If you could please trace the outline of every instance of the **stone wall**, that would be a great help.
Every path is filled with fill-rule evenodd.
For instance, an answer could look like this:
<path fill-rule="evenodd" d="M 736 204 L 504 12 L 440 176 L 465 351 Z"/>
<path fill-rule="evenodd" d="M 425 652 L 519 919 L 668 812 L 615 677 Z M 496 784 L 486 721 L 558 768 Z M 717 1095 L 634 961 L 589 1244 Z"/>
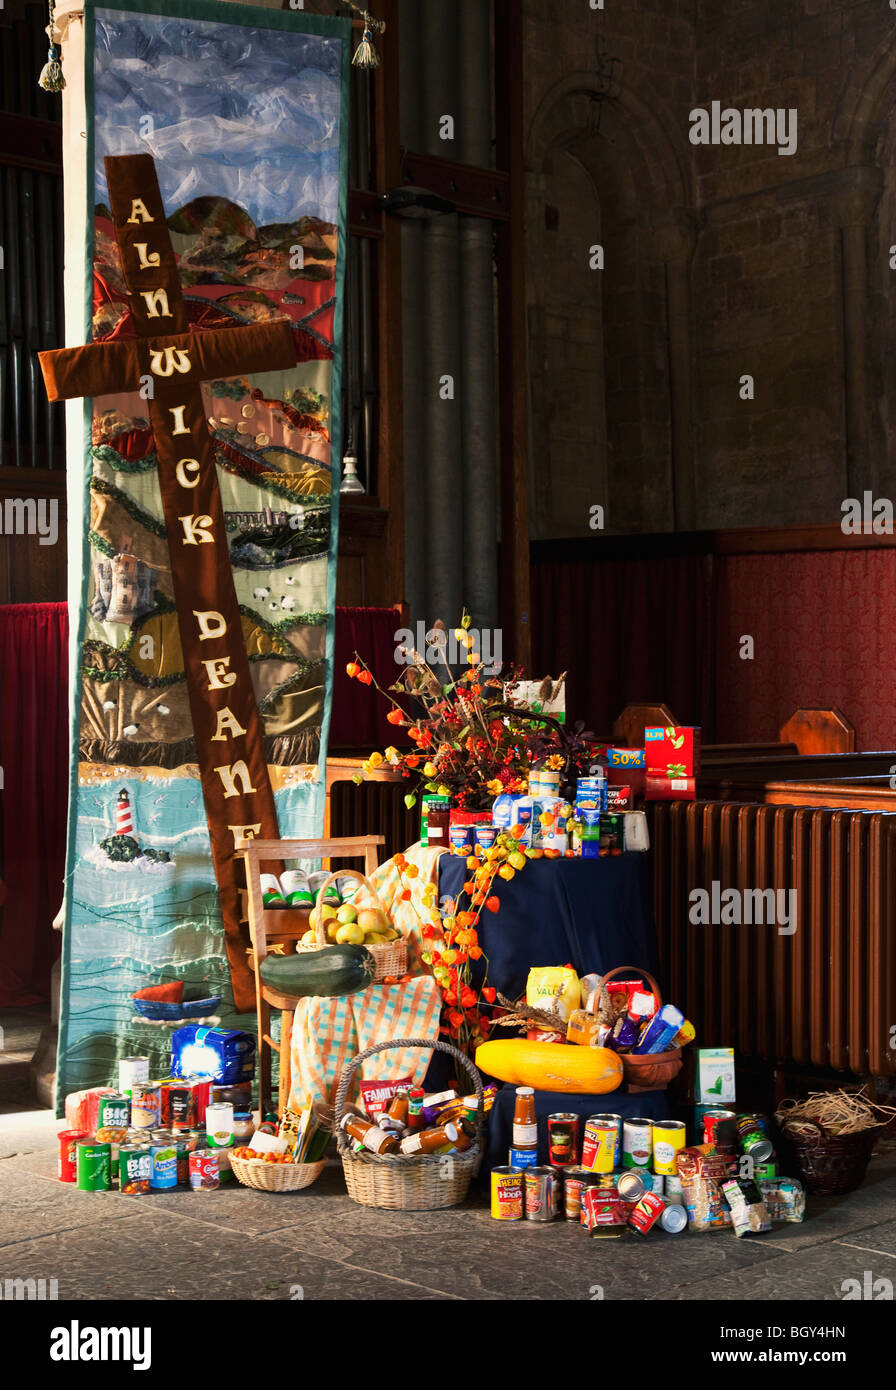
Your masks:
<path fill-rule="evenodd" d="M 558 8 L 551 0 L 525 0 L 529 286 L 536 535 L 587 535 L 586 495 L 605 504 L 608 532 L 839 522 L 845 496 L 894 495 L 896 412 L 885 391 L 892 384 L 894 309 L 889 253 L 896 210 L 896 114 L 896 27 L 887 0 L 697 0 L 696 4 L 654 0 L 606 0 L 604 11 L 592 11 L 586 0 Z M 781 112 L 776 144 L 740 143 L 691 143 L 692 111 L 719 103 L 715 136 L 738 136 L 726 109 Z M 605 52 L 622 60 L 611 95 L 596 104 L 599 35 Z M 581 274 L 590 244 L 604 244 L 605 269 Z M 795 152 L 778 154 L 778 140 L 786 148 L 795 128 Z M 555 411 L 547 431 L 544 401 Z"/>

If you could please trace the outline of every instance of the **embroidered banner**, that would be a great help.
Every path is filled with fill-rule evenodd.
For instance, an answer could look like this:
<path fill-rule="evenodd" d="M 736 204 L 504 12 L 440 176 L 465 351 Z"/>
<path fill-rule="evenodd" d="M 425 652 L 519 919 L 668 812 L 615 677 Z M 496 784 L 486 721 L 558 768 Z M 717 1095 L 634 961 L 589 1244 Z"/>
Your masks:
<path fill-rule="evenodd" d="M 86 106 L 88 242 L 82 270 L 91 287 L 88 323 L 67 322 L 71 347 L 43 358 L 52 398 L 89 397 L 81 428 L 69 429 L 70 488 L 83 493 L 72 512 L 71 554 L 84 556 L 70 593 L 81 662 L 74 695 L 76 746 L 70 813 L 58 1092 L 114 1081 L 119 1056 L 149 1053 L 153 1075 L 166 1072 L 171 1025 L 147 1022 L 130 997 L 146 985 L 184 987 L 184 1016 L 219 1018 L 225 1026 L 252 1026 L 253 987 L 238 907 L 232 845 L 240 833 L 321 834 L 332 655 L 338 486 L 339 364 L 345 216 L 345 127 L 350 28 L 346 21 L 185 0 L 183 4 L 96 7 L 70 19 L 65 47 L 67 132 Z M 78 191 L 67 160 L 66 212 L 78 204 Z"/>

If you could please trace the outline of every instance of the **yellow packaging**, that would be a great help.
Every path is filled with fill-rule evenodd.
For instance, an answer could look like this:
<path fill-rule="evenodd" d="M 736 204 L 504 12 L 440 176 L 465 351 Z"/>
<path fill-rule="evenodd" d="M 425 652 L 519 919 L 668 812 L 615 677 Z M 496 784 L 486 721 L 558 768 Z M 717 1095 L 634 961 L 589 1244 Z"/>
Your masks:
<path fill-rule="evenodd" d="M 592 1040 L 596 1039 L 600 1025 L 598 1016 L 583 1009 L 578 1009 L 571 1012 L 567 1025 L 567 1043 L 588 1046 L 592 1046 Z"/>
<path fill-rule="evenodd" d="M 673 1046 L 681 1048 L 694 1040 L 696 1036 L 696 1032 L 693 1024 L 686 1019 L 673 1041 Z"/>
<path fill-rule="evenodd" d="M 684 1123 L 671 1120 L 654 1121 L 652 1130 L 653 1152 L 653 1174 L 670 1176 L 678 1173 L 677 1160 L 678 1152 L 686 1146 L 686 1129 Z"/>
<path fill-rule="evenodd" d="M 556 1008 L 564 1020 L 568 1018 L 571 1012 L 579 1007 L 581 998 L 581 988 L 578 975 L 571 966 L 560 967 L 532 967 L 529 973 L 526 990 L 526 1001 L 528 1005 L 549 1011 Z M 555 997 L 560 990 L 559 998 Z"/>

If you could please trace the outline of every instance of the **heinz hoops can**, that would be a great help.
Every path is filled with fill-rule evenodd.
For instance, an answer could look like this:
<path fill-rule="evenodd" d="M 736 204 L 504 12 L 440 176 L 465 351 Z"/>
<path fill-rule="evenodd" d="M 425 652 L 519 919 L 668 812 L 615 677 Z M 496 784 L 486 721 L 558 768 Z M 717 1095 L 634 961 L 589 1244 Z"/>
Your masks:
<path fill-rule="evenodd" d="M 491 1215 L 494 1220 L 523 1220 L 525 1200 L 525 1176 L 522 1170 L 508 1166 L 500 1166 L 492 1169 L 491 1180 Z"/>

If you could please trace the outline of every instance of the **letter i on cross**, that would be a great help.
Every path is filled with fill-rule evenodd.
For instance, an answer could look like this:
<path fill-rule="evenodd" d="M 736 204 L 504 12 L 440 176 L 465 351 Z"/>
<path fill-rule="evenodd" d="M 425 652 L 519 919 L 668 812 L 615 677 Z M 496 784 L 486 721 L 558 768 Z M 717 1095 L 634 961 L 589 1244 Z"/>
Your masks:
<path fill-rule="evenodd" d="M 254 1007 L 254 983 L 240 935 L 234 840 L 251 830 L 265 838 L 278 838 L 279 831 L 230 562 L 214 454 L 200 387 L 201 381 L 294 367 L 297 353 L 288 320 L 191 332 L 152 155 L 107 157 L 105 164 L 112 212 L 137 337 L 39 354 L 50 401 L 137 390 L 142 377 L 150 376 L 154 389 L 148 404 L 158 460 L 158 471 L 190 705 L 237 1009 Z"/>

